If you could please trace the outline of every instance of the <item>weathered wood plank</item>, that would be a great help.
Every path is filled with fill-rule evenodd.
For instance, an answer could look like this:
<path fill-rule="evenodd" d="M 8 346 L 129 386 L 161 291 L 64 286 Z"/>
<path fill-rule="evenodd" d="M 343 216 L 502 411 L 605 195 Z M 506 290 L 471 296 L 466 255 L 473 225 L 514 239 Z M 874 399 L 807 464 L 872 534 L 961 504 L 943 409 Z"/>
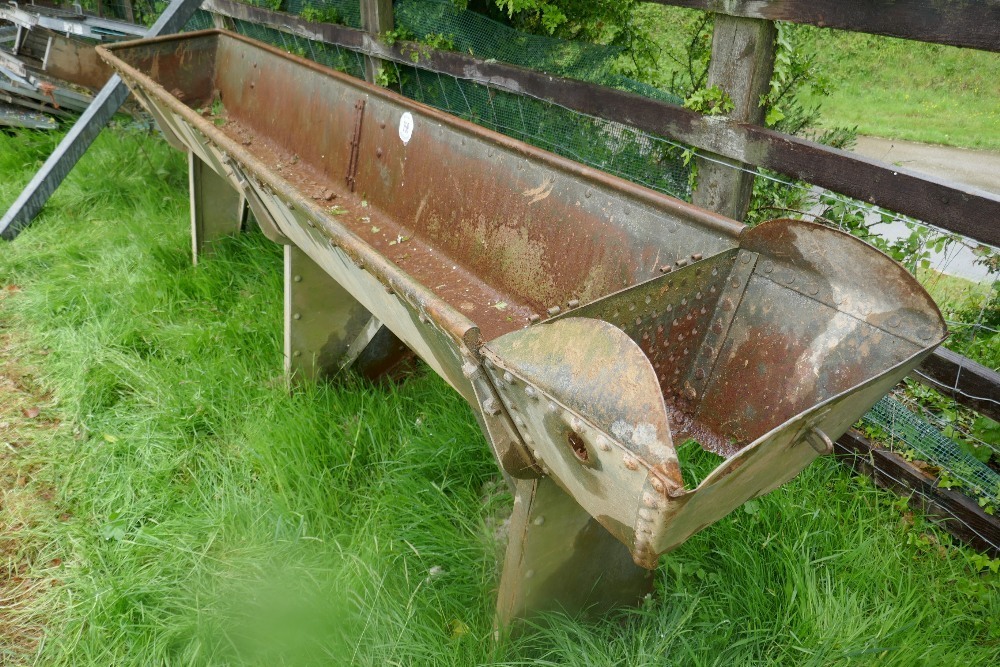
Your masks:
<path fill-rule="evenodd" d="M 759 125 L 763 123 L 765 110 L 758 101 L 768 92 L 775 61 L 775 42 L 777 31 L 774 22 L 722 15 L 715 21 L 712 44 L 712 52 L 708 74 L 708 86 L 722 89 L 732 100 L 734 108 L 727 116 L 730 120 Z M 695 204 L 742 222 L 749 209 L 755 176 L 750 171 L 737 169 L 714 156 L 711 160 L 698 158 L 698 178 L 692 199 Z"/>
<path fill-rule="evenodd" d="M 421 68 L 544 100 L 606 120 L 620 122 L 743 163 L 757 165 L 915 218 L 984 243 L 1000 246 L 1000 196 L 973 188 L 753 125 L 706 116 L 678 106 L 586 82 L 561 78 L 495 61 L 484 61 L 462 53 L 437 51 L 404 43 L 388 47 L 362 31 L 331 24 L 314 24 L 294 16 L 226 0 L 204 0 L 203 9 L 410 66 L 416 51 Z"/>
<path fill-rule="evenodd" d="M 394 17 L 392 0 L 360 0 L 361 18 L 363 29 L 371 35 L 377 36 L 393 29 L 394 25 Z M 366 81 L 375 82 L 383 66 L 382 60 L 366 58 Z"/>
<path fill-rule="evenodd" d="M 1000 0 L 951 0 L 945 3 L 938 0 L 650 0 L 656 3 L 716 12 L 734 16 L 792 22 L 971 48 L 1000 53 Z"/>
<path fill-rule="evenodd" d="M 878 485 L 890 489 L 902 495 L 911 497 L 911 505 L 917 506 L 930 516 L 940 521 L 940 525 L 962 542 L 994 557 L 1000 556 L 1000 517 L 989 515 L 976 502 L 960 492 L 937 487 L 934 478 L 918 469 L 901 457 L 892 452 L 875 447 L 857 432 L 852 430 L 843 435 L 835 444 L 835 456 L 858 472 L 873 478 Z"/>
<path fill-rule="evenodd" d="M 995 420 L 1000 421 L 1000 374 L 993 370 L 941 346 L 922 363 L 917 372 L 912 374 L 914 378 L 953 398 L 959 403 Z"/>

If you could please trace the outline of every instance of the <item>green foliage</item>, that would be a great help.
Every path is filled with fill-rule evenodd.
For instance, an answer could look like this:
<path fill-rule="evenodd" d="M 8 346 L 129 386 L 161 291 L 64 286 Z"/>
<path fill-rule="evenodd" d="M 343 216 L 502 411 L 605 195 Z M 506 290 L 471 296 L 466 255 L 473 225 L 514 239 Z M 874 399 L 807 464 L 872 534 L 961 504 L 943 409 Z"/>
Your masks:
<path fill-rule="evenodd" d="M 329 5 L 318 5 L 308 4 L 300 11 L 300 16 L 307 21 L 319 23 L 340 24 L 344 24 L 344 20 L 337 8 Z"/>
<path fill-rule="evenodd" d="M 730 96 L 720 88 L 716 86 L 702 88 L 695 91 L 684 100 L 684 107 L 709 116 L 726 115 L 733 110 L 734 104 Z"/>
<path fill-rule="evenodd" d="M 404 27 L 397 27 L 385 32 L 380 35 L 380 39 L 387 45 L 392 46 L 399 42 L 406 41 L 416 41 L 416 35 L 411 31 Z"/>
<path fill-rule="evenodd" d="M 433 49 L 445 51 L 451 51 L 455 50 L 455 44 L 454 37 L 440 33 L 429 33 L 419 40 L 420 44 L 427 46 Z"/>
<path fill-rule="evenodd" d="M 807 92 L 806 99 L 812 102 L 823 100 L 823 114 L 821 121 L 824 127 L 857 126 L 861 134 L 940 144 L 995 150 L 1000 149 L 1000 93 L 1000 60 L 995 53 L 852 32 L 814 28 L 808 30 L 811 47 L 816 54 L 816 62 L 828 75 L 828 94 Z"/>

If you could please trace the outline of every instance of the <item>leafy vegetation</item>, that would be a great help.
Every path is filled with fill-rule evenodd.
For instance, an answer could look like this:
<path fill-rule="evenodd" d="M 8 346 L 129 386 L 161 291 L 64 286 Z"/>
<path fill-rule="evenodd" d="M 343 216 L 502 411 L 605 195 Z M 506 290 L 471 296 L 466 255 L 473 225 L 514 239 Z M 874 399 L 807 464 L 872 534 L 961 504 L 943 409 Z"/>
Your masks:
<path fill-rule="evenodd" d="M 344 20 L 340 13 L 335 7 L 324 4 L 316 4 L 316 5 L 309 3 L 300 12 L 301 17 L 308 21 L 320 23 L 343 24 Z"/>
<path fill-rule="evenodd" d="M 52 503 L 16 531 L 2 534 L 0 548 L 37 587 L 33 596 L 5 612 L 4 628 L 45 619 L 45 640 L 19 659 L 48 665 L 165 664 L 661 664 L 667 655 L 672 664 L 993 664 L 1000 655 L 1000 587 L 994 561 L 961 548 L 891 493 L 880 491 L 829 459 L 820 461 L 789 485 L 742 508 L 665 558 L 657 572 L 657 592 L 643 606 L 596 625 L 559 617 L 528 635 L 493 640 L 492 610 L 509 496 L 467 405 L 434 374 L 422 371 L 399 385 L 373 386 L 348 375 L 336 383 L 286 392 L 281 369 L 281 250 L 254 233 L 227 240 L 197 267 L 190 266 L 185 161 L 153 134 L 119 130 L 103 133 L 34 225 L 0 253 L 0 323 L 18 333 L 17 359 L 34 364 L 49 396 L 38 407 L 54 427 L 4 451 L 0 464 Z M 10 202 L 59 137 L 23 133 L 0 136 L 0 202 Z"/>

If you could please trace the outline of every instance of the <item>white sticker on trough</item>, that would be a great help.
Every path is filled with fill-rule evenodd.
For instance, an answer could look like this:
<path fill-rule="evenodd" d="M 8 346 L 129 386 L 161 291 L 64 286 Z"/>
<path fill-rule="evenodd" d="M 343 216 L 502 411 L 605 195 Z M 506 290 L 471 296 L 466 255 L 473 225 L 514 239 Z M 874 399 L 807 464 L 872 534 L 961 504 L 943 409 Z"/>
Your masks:
<path fill-rule="evenodd" d="M 408 143 L 412 136 L 414 125 L 413 117 L 410 112 L 405 112 L 400 119 L 399 128 L 399 136 L 404 145 Z"/>

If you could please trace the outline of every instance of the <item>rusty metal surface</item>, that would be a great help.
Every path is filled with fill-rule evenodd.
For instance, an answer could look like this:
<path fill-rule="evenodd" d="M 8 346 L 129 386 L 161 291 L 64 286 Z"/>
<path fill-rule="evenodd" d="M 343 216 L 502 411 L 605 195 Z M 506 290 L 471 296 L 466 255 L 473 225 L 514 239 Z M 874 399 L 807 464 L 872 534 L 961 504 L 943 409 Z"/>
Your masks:
<path fill-rule="evenodd" d="M 841 232 L 801 221 L 775 220 L 746 231 L 737 247 L 707 258 L 698 255 L 661 267 L 663 275 L 554 317 L 550 322 L 488 342 L 484 352 L 496 386 L 542 469 L 629 548 L 638 563 L 652 568 L 660 556 L 748 500 L 778 487 L 831 447 L 831 443 L 940 342 L 947 332 L 932 300 L 903 269 L 876 250 Z M 689 438 L 727 459 L 698 488 L 685 490 L 673 446 Z"/>
<path fill-rule="evenodd" d="M 244 195 L 268 236 L 304 256 L 433 368 L 473 405 L 498 461 L 508 476 L 546 480 L 517 483 L 518 497 L 533 504 L 540 489 L 559 500 L 556 516 L 583 536 L 597 522 L 628 549 L 636 565 L 654 568 L 657 558 L 750 498 L 770 491 L 799 472 L 946 335 L 939 312 L 919 285 L 889 258 L 845 234 L 807 223 L 779 219 L 752 229 L 535 149 L 303 60 L 227 33 L 207 31 L 98 49 L 156 118 L 171 144 L 188 150 Z M 562 542 L 551 535 L 530 546 L 528 522 L 542 509 L 522 508 L 523 530 L 512 537 L 505 580 L 544 568 L 549 581 L 536 590 L 556 592 L 558 575 L 581 555 L 552 556 Z M 690 438 L 727 458 L 698 488 L 686 488 L 674 444 Z M 309 335 L 320 352 L 326 339 L 342 341 L 335 356 L 347 358 L 370 339 L 371 327 L 334 316 Z M 542 605 L 526 587 L 504 593 L 501 617 Z M 629 591 L 638 579 L 624 569 Z M 580 602 L 563 590 L 567 605 Z"/>
<path fill-rule="evenodd" d="M 129 59 L 124 78 L 142 82 L 142 90 L 159 95 L 157 102 L 195 125 L 204 120 L 203 132 L 235 155 L 244 153 L 257 163 L 256 175 L 294 182 L 305 195 L 349 210 L 337 221 L 462 313 L 471 314 L 487 340 L 529 323 L 532 315 L 545 316 L 549 308 L 577 300 L 584 303 L 655 275 L 660 264 L 700 251 L 707 255 L 733 246 L 740 229 L 735 223 L 550 155 L 310 63 L 232 36 L 209 33 L 195 33 L 181 40 L 144 40 L 141 46 L 109 48 Z M 357 125 L 355 103 L 366 100 L 357 160 L 356 189 L 369 205 L 365 211 L 351 210 L 355 201 L 345 184 L 351 165 L 351 129 Z M 225 124 L 216 128 L 192 110 L 208 105 L 216 90 L 225 108 Z M 404 113 L 409 113 L 414 124 L 410 140 L 404 143 L 397 132 Z M 660 237 L 664 229 L 672 236 L 666 244 Z M 457 282 L 448 280 L 452 272 L 463 274 Z"/>

